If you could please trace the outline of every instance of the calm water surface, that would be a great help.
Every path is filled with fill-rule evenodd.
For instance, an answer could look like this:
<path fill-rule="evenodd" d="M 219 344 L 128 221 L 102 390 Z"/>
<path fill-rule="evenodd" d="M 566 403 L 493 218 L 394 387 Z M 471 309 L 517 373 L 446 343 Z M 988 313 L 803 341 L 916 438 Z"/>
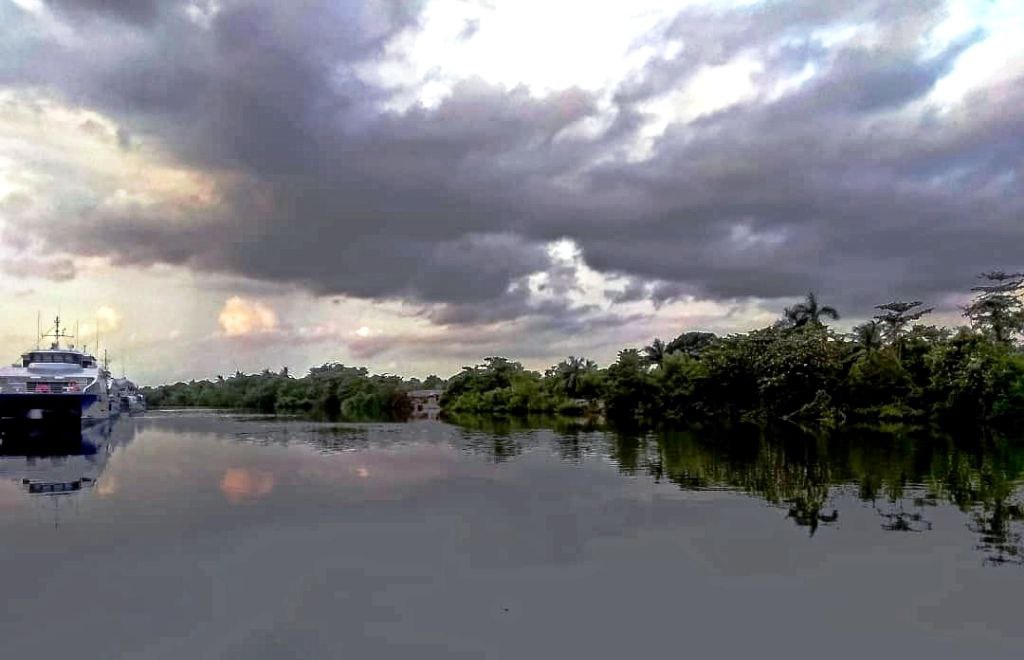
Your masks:
<path fill-rule="evenodd" d="M 0 621 L 0 658 L 478 658 L 619 657 L 647 652 L 700 657 L 1024 657 L 1024 568 L 1020 562 L 1024 450 L 972 440 L 852 433 L 826 440 L 805 436 L 769 438 L 751 431 L 634 436 L 582 430 L 533 430 L 490 424 L 462 427 L 433 422 L 386 425 L 342 425 L 196 412 L 154 413 L 86 434 L 95 452 L 32 458 L 6 438 L 0 463 L 0 572 L 4 606 Z M 65 494 L 37 492 L 55 488 L 81 488 Z"/>

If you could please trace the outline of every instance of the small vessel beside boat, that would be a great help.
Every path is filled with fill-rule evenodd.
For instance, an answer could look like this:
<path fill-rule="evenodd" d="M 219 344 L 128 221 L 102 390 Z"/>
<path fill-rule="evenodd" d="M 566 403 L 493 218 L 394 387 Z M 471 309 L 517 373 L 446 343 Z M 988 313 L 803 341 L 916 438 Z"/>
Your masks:
<path fill-rule="evenodd" d="M 144 396 L 139 388 L 136 384 L 125 377 L 113 379 L 111 388 L 115 399 L 118 403 L 118 409 L 120 413 L 138 414 L 146 411 L 146 401 Z"/>
<path fill-rule="evenodd" d="M 105 365 L 98 362 L 95 356 L 72 344 L 61 346 L 61 339 L 74 339 L 62 332 L 60 318 L 56 317 L 52 332 L 40 336 L 53 339 L 49 348 L 38 348 L 24 352 L 19 361 L 8 367 L 0 367 L 0 422 L 9 423 L 34 422 L 89 425 L 105 421 L 117 416 L 122 410 L 121 394 L 114 392 L 114 381 Z"/>

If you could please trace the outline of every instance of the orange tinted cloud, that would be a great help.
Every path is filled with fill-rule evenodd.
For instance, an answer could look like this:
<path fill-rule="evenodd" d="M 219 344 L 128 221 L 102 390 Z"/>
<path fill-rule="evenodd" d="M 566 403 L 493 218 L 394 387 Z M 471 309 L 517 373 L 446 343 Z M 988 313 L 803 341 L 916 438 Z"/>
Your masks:
<path fill-rule="evenodd" d="M 268 306 L 259 302 L 235 296 L 226 301 L 218 317 L 219 326 L 227 336 L 244 336 L 262 332 L 269 332 L 278 328 L 278 318 L 276 312 Z"/>

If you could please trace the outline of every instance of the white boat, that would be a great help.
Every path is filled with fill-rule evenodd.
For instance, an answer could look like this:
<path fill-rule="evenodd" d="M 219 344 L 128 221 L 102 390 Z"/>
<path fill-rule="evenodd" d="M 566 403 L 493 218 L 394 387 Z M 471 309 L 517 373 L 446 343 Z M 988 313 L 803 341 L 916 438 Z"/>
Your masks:
<path fill-rule="evenodd" d="M 20 361 L 8 367 L 0 367 L 0 421 L 7 423 L 40 422 L 94 424 L 110 419 L 120 404 L 110 397 L 110 374 L 106 367 L 99 364 L 94 356 L 71 345 L 62 348 L 60 340 L 69 336 L 61 333 L 59 316 L 55 321 L 53 332 L 44 336 L 54 340 L 49 348 L 30 350 L 22 355 Z"/>
<path fill-rule="evenodd" d="M 144 396 L 136 384 L 124 377 L 113 380 L 113 384 L 112 391 L 116 392 L 116 398 L 119 403 L 119 409 L 121 413 L 136 414 L 145 412 L 146 408 L 146 402 Z"/>

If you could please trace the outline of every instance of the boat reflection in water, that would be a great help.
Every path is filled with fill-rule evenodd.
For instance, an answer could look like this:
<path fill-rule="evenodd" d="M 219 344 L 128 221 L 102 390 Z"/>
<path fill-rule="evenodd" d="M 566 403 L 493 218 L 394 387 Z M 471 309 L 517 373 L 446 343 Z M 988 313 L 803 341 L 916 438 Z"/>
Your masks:
<path fill-rule="evenodd" d="M 70 427 L 65 425 L 47 426 L 18 425 L 4 427 L 0 432 L 0 480 L 13 481 L 21 485 L 29 494 L 40 495 L 73 494 L 95 486 L 110 457 L 118 447 L 128 444 L 134 435 L 134 424 L 127 419 L 124 423 L 109 421 L 83 428 Z"/>

